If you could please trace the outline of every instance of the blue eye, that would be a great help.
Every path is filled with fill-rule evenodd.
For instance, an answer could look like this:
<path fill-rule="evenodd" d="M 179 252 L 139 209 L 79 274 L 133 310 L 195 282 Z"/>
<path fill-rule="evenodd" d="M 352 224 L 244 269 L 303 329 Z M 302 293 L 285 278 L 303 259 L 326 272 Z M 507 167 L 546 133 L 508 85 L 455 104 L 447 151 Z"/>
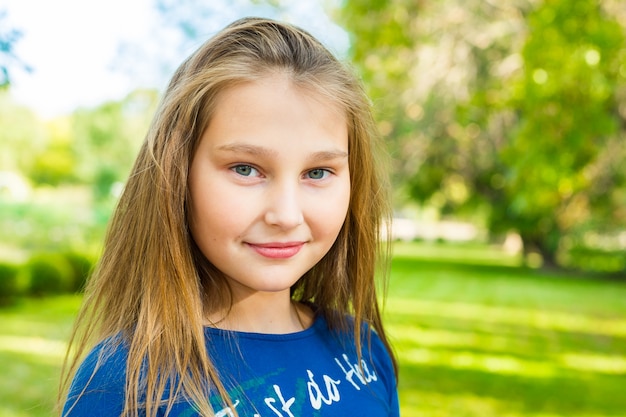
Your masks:
<path fill-rule="evenodd" d="M 308 171 L 307 176 L 311 179 L 317 180 L 322 179 L 324 179 L 329 173 L 329 171 L 325 169 L 314 169 L 310 171 Z"/>
<path fill-rule="evenodd" d="M 253 176 L 257 176 L 258 174 L 258 170 L 253 167 L 249 165 L 238 165 L 231 168 L 233 171 L 242 176 L 247 176 L 245 177 Z"/>

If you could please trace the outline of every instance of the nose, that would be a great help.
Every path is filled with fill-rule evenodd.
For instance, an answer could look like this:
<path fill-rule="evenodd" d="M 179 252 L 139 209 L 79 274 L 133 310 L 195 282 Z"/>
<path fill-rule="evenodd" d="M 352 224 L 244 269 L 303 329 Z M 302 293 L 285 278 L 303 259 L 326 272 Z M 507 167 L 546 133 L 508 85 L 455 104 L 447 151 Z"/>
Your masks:
<path fill-rule="evenodd" d="M 286 230 L 297 227 L 304 222 L 304 216 L 302 208 L 301 196 L 299 192 L 298 185 L 289 181 L 275 182 L 270 188 L 267 197 L 267 206 L 264 217 L 265 222 L 270 225 L 279 227 Z"/>

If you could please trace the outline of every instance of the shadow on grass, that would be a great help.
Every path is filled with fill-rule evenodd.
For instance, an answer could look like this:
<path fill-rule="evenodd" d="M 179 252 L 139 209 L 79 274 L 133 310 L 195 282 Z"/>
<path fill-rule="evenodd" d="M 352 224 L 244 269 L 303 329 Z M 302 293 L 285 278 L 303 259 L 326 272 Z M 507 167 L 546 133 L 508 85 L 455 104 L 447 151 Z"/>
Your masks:
<path fill-rule="evenodd" d="M 626 287 L 626 276 L 618 274 L 612 274 L 597 272 L 589 272 L 572 270 L 533 268 L 523 266 L 504 264 L 499 264 L 479 259 L 430 258 L 422 257 L 414 257 L 404 254 L 395 256 L 392 258 L 392 265 L 402 267 L 409 265 L 417 266 L 421 269 L 428 270 L 444 268 L 451 270 L 459 270 L 472 273 L 485 278 L 494 277 L 505 275 L 513 277 L 529 277 L 573 280 L 578 279 L 587 280 L 591 279 L 596 280 L 621 283 Z"/>
<path fill-rule="evenodd" d="M 428 261 L 446 262 L 466 266 L 506 266 L 519 267 L 523 266 L 523 256 L 518 252 L 509 252 L 499 245 L 489 245 L 476 242 L 412 242 L 394 241 L 392 248 L 392 252 L 396 258 L 418 259 Z M 609 272 L 574 269 L 565 270 L 557 267 L 546 267 L 534 270 L 540 273 L 552 275 L 560 275 L 564 274 L 571 278 L 576 276 L 589 278 L 612 279 L 626 281 L 626 270 Z M 624 255 L 618 251 L 611 254 L 605 252 L 603 256 L 614 257 L 620 257 Z M 572 256 L 589 256 L 589 252 L 583 252 Z M 600 255 L 601 251 L 596 254 Z"/>
<path fill-rule="evenodd" d="M 470 303 L 474 304 L 569 312 L 590 313 L 597 317 L 604 315 L 611 316 L 618 312 L 621 317 L 626 313 L 626 280 L 616 280 L 608 278 L 572 276 L 564 272 L 545 272 L 521 267 L 498 265 L 480 265 L 450 260 L 428 260 L 399 257 L 392 260 L 389 295 L 389 304 L 396 298 Z"/>

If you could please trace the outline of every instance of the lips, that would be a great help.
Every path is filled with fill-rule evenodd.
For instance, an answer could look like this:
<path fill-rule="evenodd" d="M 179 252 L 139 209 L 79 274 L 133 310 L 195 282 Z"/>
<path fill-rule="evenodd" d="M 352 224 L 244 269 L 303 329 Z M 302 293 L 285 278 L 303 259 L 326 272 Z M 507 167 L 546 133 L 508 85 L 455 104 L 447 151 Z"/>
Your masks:
<path fill-rule="evenodd" d="M 295 256 L 301 249 L 304 245 L 304 242 L 273 242 L 269 243 L 265 243 L 259 244 L 247 243 L 253 250 L 262 256 L 273 259 L 286 259 Z"/>

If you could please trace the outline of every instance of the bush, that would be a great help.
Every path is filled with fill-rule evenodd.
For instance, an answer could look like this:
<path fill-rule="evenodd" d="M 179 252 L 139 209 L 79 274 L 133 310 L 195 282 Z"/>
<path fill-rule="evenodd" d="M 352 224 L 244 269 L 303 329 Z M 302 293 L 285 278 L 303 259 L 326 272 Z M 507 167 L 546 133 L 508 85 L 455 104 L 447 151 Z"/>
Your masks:
<path fill-rule="evenodd" d="M 582 270 L 606 273 L 611 273 L 615 274 L 622 273 L 626 274 L 626 253 L 623 251 L 608 251 L 577 246 L 569 251 L 568 255 L 567 266 Z"/>
<path fill-rule="evenodd" d="M 11 300 L 17 296 L 19 292 L 18 279 L 18 267 L 14 265 L 5 263 L 0 263 L 0 305 L 8 304 Z"/>
<path fill-rule="evenodd" d="M 40 253 L 32 256 L 26 264 L 24 269 L 27 276 L 29 293 L 37 296 L 62 293 L 71 291 L 74 285 L 74 276 L 71 264 L 62 254 L 50 253 Z"/>
<path fill-rule="evenodd" d="M 70 289 L 71 291 L 76 292 L 83 291 L 88 277 L 89 277 L 93 264 L 90 258 L 82 254 L 74 252 L 70 252 L 63 255 L 69 264 L 72 270 L 72 285 Z"/>

